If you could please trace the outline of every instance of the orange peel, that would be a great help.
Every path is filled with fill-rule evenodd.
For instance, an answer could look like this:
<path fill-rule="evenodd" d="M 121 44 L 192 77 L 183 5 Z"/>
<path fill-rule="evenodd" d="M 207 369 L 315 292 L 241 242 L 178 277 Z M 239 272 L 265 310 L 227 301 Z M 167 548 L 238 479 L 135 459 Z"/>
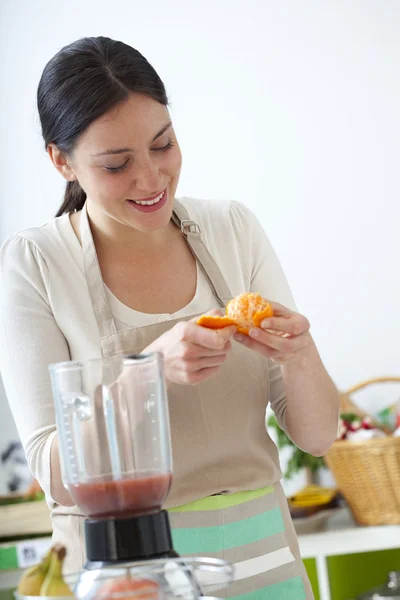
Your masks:
<path fill-rule="evenodd" d="M 227 304 L 225 316 L 219 316 L 203 315 L 197 320 L 197 324 L 208 328 L 218 330 L 232 325 L 236 326 L 238 332 L 248 335 L 250 329 L 254 327 L 259 327 L 264 319 L 274 316 L 271 304 L 266 301 L 259 293 L 251 293 L 249 292 L 235 297 Z"/>
<path fill-rule="evenodd" d="M 218 330 L 235 324 L 236 323 L 226 316 L 219 316 L 203 315 L 197 320 L 197 324 L 207 328 Z"/>

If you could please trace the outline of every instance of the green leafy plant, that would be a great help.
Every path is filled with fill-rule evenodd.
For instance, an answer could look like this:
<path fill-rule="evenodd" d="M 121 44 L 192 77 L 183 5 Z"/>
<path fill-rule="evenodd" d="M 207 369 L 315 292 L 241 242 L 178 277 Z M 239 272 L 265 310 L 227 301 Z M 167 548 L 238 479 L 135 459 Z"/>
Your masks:
<path fill-rule="evenodd" d="M 293 450 L 292 455 L 288 462 L 284 476 L 287 480 L 303 469 L 307 469 L 311 474 L 315 474 L 320 469 L 325 467 L 325 463 L 323 457 L 315 457 L 303 451 L 296 446 L 279 426 L 275 416 L 271 415 L 268 419 L 267 424 L 276 431 L 277 439 L 277 446 L 279 450 L 285 447 L 291 447 Z"/>
<path fill-rule="evenodd" d="M 29 496 L 22 496 L 18 495 L 0 496 L 0 506 L 8 505 L 13 504 L 21 504 L 45 500 L 45 496 L 43 492 L 37 492 L 33 495 Z"/>

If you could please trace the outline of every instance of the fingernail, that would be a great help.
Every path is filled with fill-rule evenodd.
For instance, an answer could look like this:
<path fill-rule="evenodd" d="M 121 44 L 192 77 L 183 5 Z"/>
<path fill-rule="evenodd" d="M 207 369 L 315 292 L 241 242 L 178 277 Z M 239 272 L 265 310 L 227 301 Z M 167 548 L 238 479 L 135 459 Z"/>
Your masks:
<path fill-rule="evenodd" d="M 271 321 L 267 319 L 266 319 L 262 321 L 261 326 L 264 329 L 266 329 L 270 327 L 271 325 Z"/>
<path fill-rule="evenodd" d="M 250 330 L 249 335 L 254 338 L 256 338 L 260 336 L 261 332 L 258 328 L 254 328 Z"/>
<path fill-rule="evenodd" d="M 234 339 L 238 342 L 243 342 L 244 340 L 244 336 L 242 334 L 238 333 L 237 333 L 235 334 L 234 335 Z"/>

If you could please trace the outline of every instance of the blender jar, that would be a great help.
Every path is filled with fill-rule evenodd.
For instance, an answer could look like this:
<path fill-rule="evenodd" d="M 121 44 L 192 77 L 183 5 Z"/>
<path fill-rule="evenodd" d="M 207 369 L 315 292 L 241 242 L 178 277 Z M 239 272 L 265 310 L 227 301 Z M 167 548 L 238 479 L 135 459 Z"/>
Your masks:
<path fill-rule="evenodd" d="M 172 465 L 169 415 L 161 354 L 153 353 L 148 355 L 120 356 L 93 360 L 64 362 L 51 365 L 50 369 L 55 405 L 62 474 L 64 483 L 76 504 L 87 517 L 98 519 L 127 517 L 160 511 L 169 491 L 172 477 Z"/>
<path fill-rule="evenodd" d="M 182 557 L 177 559 L 163 559 L 149 560 L 128 565 L 110 566 L 80 574 L 77 582 L 74 587 L 74 595 L 77 600 L 113 600 L 109 595 L 116 592 L 120 595 L 128 595 L 131 599 L 131 593 L 137 591 L 140 595 L 140 588 L 143 588 L 144 598 L 166 600 L 195 600 L 201 599 L 215 600 L 218 596 L 226 597 L 226 589 L 234 579 L 234 567 L 221 559 L 211 558 Z"/>

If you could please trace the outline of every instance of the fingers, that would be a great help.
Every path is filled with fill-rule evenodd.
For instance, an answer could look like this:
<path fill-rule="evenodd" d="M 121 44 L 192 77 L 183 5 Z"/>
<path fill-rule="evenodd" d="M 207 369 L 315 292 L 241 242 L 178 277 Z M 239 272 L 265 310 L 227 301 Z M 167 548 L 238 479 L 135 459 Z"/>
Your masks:
<path fill-rule="evenodd" d="M 154 351 L 161 352 L 164 357 L 164 370 L 167 383 L 186 384 L 193 385 L 210 378 L 217 374 L 221 366 L 225 361 L 232 346 L 231 339 L 236 330 L 234 326 L 218 330 L 212 330 L 198 325 L 193 321 L 184 321 L 177 324 L 165 333 L 148 347 L 146 351 Z"/>
<path fill-rule="evenodd" d="M 220 369 L 220 367 L 214 367 L 210 368 L 206 368 L 191 374 L 189 380 L 186 382 L 195 385 L 201 383 L 201 382 L 209 379 L 217 375 Z"/>
<path fill-rule="evenodd" d="M 190 361 L 183 361 L 177 365 L 175 376 L 173 380 L 177 383 L 191 384 L 197 384 L 215 375 L 219 372 L 221 365 L 225 362 L 227 355 L 222 353 L 221 355 L 205 357 Z"/>
<path fill-rule="evenodd" d="M 222 350 L 229 339 L 232 337 L 236 330 L 234 326 L 225 328 L 218 330 L 212 330 L 198 325 L 190 321 L 191 322 L 183 322 L 175 326 L 179 329 L 179 334 L 182 341 L 191 343 L 213 350 Z"/>
<path fill-rule="evenodd" d="M 267 333 L 259 329 L 254 329 L 250 331 L 250 336 L 244 336 L 240 334 L 235 336 L 235 340 L 250 349 L 255 351 L 261 355 L 271 359 L 280 364 L 293 360 L 296 356 L 300 356 L 299 352 L 307 347 L 310 343 L 311 337 L 308 332 L 296 337 L 290 338 L 282 338 L 274 334 Z"/>
<path fill-rule="evenodd" d="M 227 358 L 227 354 L 223 354 L 215 356 L 203 357 L 188 363 L 188 370 L 193 372 L 194 371 L 199 371 L 213 367 L 217 367 L 223 364 Z"/>
<path fill-rule="evenodd" d="M 274 333 L 281 332 L 293 336 L 298 336 L 308 331 L 310 327 L 310 324 L 307 318 L 300 314 L 296 313 L 292 313 L 288 316 L 275 316 L 264 320 L 261 324 L 261 328 L 267 331 L 271 331 Z"/>
<path fill-rule="evenodd" d="M 225 354 L 231 349 L 231 342 L 227 341 L 223 347 L 215 350 L 209 349 L 199 345 L 190 343 L 186 343 L 182 345 L 178 354 L 180 358 L 188 361 L 192 361 L 196 360 L 200 358 L 204 358 L 218 356 Z"/>
<path fill-rule="evenodd" d="M 276 350 L 243 334 L 236 334 L 234 337 L 235 340 L 240 343 L 244 346 L 248 348 L 257 352 L 263 356 L 273 358 L 280 353 Z"/>
<path fill-rule="evenodd" d="M 288 317 L 295 313 L 293 311 L 286 307 L 280 304 L 280 303 L 269 301 L 269 303 L 271 306 L 273 310 L 274 315 L 284 317 Z"/>
<path fill-rule="evenodd" d="M 210 311 L 205 314 L 207 314 L 211 316 L 220 316 L 220 317 L 224 316 L 224 314 L 222 310 L 218 309 L 211 309 Z"/>
<path fill-rule="evenodd" d="M 231 349 L 232 348 L 232 344 L 230 340 L 229 339 L 221 349 L 213 350 L 208 349 L 201 346 L 197 346 L 193 345 L 195 347 L 197 356 L 201 358 L 203 357 L 216 356 L 217 356 L 228 353 Z"/>
<path fill-rule="evenodd" d="M 291 337 L 285 337 L 279 336 L 259 328 L 250 329 L 249 336 L 250 338 L 283 354 L 288 354 L 300 350 L 308 345 L 310 337 L 308 331 L 305 332 L 299 335 L 295 335 Z"/>
<path fill-rule="evenodd" d="M 292 351 L 284 353 L 281 351 L 258 341 L 247 336 L 240 334 L 234 338 L 241 344 L 267 358 L 269 358 L 276 362 L 280 364 L 287 362 L 293 359 L 296 355 L 296 351 Z M 277 337 L 275 334 L 273 337 Z"/>

